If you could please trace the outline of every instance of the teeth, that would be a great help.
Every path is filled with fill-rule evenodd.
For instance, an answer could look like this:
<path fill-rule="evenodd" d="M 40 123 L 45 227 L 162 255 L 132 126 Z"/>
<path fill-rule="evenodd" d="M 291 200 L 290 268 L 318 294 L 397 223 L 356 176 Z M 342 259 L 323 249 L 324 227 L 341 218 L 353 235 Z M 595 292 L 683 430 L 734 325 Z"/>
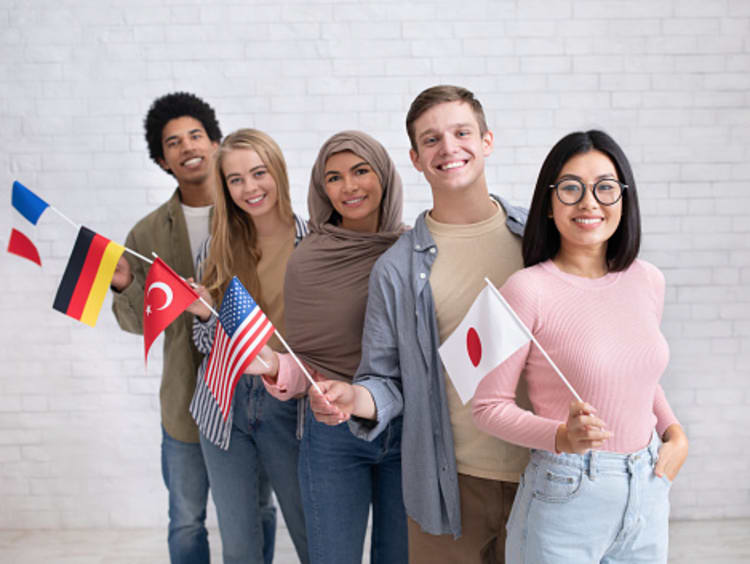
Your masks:
<path fill-rule="evenodd" d="M 195 157 L 188 160 L 183 163 L 184 165 L 189 167 L 198 165 L 202 159 L 200 158 L 202 157 Z"/>
<path fill-rule="evenodd" d="M 446 170 L 456 168 L 463 166 L 464 162 L 462 161 L 459 161 L 455 162 L 449 163 L 442 165 L 441 169 Z"/>
<path fill-rule="evenodd" d="M 363 196 L 361 197 L 360 197 L 344 201 L 344 204 L 348 205 L 355 204 L 361 202 L 364 198 L 364 196 Z"/>
<path fill-rule="evenodd" d="M 265 198 L 266 195 L 264 194 L 261 195 L 254 198 L 249 199 L 248 202 L 251 204 L 255 204 L 261 201 Z"/>
<path fill-rule="evenodd" d="M 602 221 L 600 218 L 591 219 L 585 218 L 577 218 L 573 220 L 578 223 L 587 224 L 591 224 L 598 223 Z"/>

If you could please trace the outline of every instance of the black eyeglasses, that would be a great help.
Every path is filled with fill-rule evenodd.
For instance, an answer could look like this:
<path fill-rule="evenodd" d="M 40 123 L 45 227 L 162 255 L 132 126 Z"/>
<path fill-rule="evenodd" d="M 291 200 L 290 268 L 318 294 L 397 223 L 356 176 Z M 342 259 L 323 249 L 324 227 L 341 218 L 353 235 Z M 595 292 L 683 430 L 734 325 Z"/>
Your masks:
<path fill-rule="evenodd" d="M 593 196 L 600 205 L 609 206 L 616 204 L 621 198 L 624 190 L 629 187 L 625 184 L 613 179 L 602 179 L 593 184 L 592 189 Z M 581 201 L 585 196 L 586 186 L 581 180 L 574 178 L 570 178 L 561 180 L 555 184 L 549 186 L 549 188 L 555 190 L 557 197 L 562 204 L 569 205 L 574 205 Z"/>

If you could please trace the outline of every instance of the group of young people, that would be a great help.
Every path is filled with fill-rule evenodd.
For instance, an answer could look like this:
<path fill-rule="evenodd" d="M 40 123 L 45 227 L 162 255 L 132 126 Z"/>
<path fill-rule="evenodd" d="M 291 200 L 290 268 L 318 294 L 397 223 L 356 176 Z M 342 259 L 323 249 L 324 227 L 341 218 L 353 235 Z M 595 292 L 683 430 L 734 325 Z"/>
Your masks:
<path fill-rule="evenodd" d="M 264 132 L 243 128 L 223 138 L 212 108 L 192 94 L 174 93 L 155 100 L 144 123 L 151 157 L 179 183 L 173 197 L 131 229 L 126 245 L 146 254 L 154 251 L 192 282 L 208 304 L 219 304 L 233 275 L 239 278 L 317 381 L 316 388 L 274 336 L 237 383 L 229 416 L 225 418 L 203 379 L 217 319 L 198 301 L 167 329 L 162 387 L 162 471 L 169 493 L 169 549 L 172 562 L 209 562 L 208 540 L 204 523 L 209 487 L 216 506 L 225 563 L 273 561 L 276 516 L 270 490 L 275 493 L 301 563 L 360 563 L 370 510 L 372 517 L 370 562 L 451 563 L 666 562 L 670 485 L 687 456 L 687 440 L 658 383 L 668 361 L 668 348 L 660 329 L 665 282 L 657 268 L 637 258 L 641 232 L 636 183 L 626 156 L 614 140 L 603 131 L 573 132 L 556 143 L 542 164 L 529 212 L 489 193 L 484 168 L 495 142 L 478 99 L 465 88 L 441 85 L 426 89 L 415 98 L 406 116 L 411 161 L 431 187 L 433 204 L 410 228 L 402 223 L 402 181 L 385 147 L 365 132 L 342 130 L 322 145 L 310 175 L 307 222 L 292 210 L 286 165 L 280 146 Z M 437 348 L 459 324 L 488 277 L 495 284 L 586 402 L 576 402 L 535 345 L 524 346 L 482 380 L 471 403 L 462 403 L 440 359 Z M 145 266 L 127 256 L 120 261 L 113 281 L 115 314 L 123 330 L 140 332 Z"/>

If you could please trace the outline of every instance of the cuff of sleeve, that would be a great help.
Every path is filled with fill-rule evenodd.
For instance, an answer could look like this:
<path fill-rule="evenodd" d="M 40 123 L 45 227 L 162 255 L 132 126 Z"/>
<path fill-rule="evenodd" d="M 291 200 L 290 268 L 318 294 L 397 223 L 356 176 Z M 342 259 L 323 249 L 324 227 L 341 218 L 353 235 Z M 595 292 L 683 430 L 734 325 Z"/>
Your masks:
<path fill-rule="evenodd" d="M 352 433 L 359 438 L 369 441 L 374 440 L 394 418 L 401 414 L 403 410 L 403 404 L 382 381 L 376 379 L 365 378 L 357 380 L 354 384 L 361 386 L 368 390 L 372 396 L 376 407 L 376 420 L 374 421 L 358 418 L 351 418 L 348 423 Z"/>

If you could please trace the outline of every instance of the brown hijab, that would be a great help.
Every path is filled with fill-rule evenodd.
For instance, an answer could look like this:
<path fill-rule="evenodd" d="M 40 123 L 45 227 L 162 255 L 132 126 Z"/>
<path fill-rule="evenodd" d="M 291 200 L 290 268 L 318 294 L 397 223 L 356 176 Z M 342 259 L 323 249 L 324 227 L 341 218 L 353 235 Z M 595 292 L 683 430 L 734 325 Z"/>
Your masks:
<path fill-rule="evenodd" d="M 402 223 L 402 183 L 393 163 L 383 146 L 367 134 L 356 131 L 344 131 L 333 136 L 323 145 L 312 169 L 308 197 L 311 233 L 298 246 L 289 258 L 285 280 L 285 321 L 288 344 L 303 361 L 328 378 L 351 381 L 357 369 L 361 354 L 361 341 L 370 271 L 377 258 L 391 246 L 405 229 Z M 330 223 L 334 209 L 325 191 L 325 166 L 329 156 L 349 150 L 369 163 L 378 177 L 383 190 L 378 231 L 374 233 L 354 232 Z"/>

